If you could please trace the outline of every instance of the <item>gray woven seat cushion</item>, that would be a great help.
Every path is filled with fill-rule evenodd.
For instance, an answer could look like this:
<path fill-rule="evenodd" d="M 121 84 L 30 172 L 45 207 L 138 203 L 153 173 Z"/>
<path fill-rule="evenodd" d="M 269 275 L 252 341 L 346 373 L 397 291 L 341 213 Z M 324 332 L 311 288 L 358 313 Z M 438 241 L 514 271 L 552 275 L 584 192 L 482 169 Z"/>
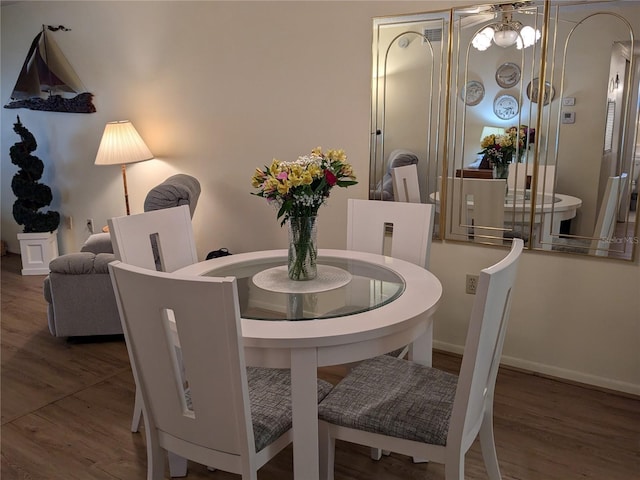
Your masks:
<path fill-rule="evenodd" d="M 250 404 L 253 426 L 256 452 L 258 452 L 281 436 L 292 427 L 291 382 L 290 371 L 286 370 L 252 367 L 247 367 L 247 378 L 249 389 Z M 332 388 L 331 384 L 323 380 L 318 380 L 318 402 L 327 396 Z M 188 409 L 192 408 L 190 393 L 187 389 L 186 398 Z"/>
<path fill-rule="evenodd" d="M 458 377 L 448 373 L 387 355 L 383 355 L 359 364 L 331 391 L 319 405 L 319 418 L 333 424 L 359 430 L 438 445 L 445 445 L 449 426 Z"/>

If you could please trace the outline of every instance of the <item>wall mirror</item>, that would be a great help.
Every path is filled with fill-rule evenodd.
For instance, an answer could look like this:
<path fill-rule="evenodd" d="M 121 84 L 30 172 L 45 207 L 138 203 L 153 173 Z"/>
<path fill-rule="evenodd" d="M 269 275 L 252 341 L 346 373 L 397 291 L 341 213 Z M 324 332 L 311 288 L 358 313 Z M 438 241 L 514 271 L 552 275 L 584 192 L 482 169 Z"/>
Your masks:
<path fill-rule="evenodd" d="M 634 47 L 634 30 L 640 29 L 640 3 L 619 1 L 585 2 L 556 2 L 547 1 L 479 5 L 447 11 L 374 19 L 370 198 L 394 199 L 390 167 L 416 162 L 421 201 L 436 204 L 439 217 L 434 235 L 439 239 L 504 246 L 511 237 L 522 237 L 529 249 L 631 260 L 635 257 L 638 234 L 636 219 L 640 149 L 635 148 L 638 141 L 638 93 L 640 81 L 639 47 Z"/>

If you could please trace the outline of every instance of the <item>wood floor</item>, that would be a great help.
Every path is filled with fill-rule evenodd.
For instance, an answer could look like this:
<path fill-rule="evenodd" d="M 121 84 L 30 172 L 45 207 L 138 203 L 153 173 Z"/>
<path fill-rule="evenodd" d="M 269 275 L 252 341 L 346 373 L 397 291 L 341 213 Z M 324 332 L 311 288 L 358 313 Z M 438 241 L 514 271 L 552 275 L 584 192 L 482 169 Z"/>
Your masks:
<path fill-rule="evenodd" d="M 72 342 L 52 337 L 48 332 L 41 276 L 21 277 L 19 256 L 9 255 L 1 258 L 2 395 L 1 480 L 34 479 L 59 480 L 142 480 L 146 478 L 145 435 L 130 433 L 129 428 L 134 397 L 134 386 L 124 342 L 120 339 L 98 342 Z M 497 380 L 495 407 L 496 442 L 503 480 L 631 480 L 640 478 L 640 399 L 616 395 L 509 370 L 502 369 Z M 444 479 L 443 466 L 435 464 L 413 464 L 409 458 L 394 453 L 376 463 L 368 458 L 369 448 L 338 442 L 336 457 L 336 480 L 429 480 Z M 259 480 L 292 480 L 292 450 L 290 446 L 259 472 Z M 477 442 L 466 457 L 466 480 L 487 479 Z M 240 477 L 222 472 L 209 472 L 202 466 L 190 464 L 188 479 L 228 480 Z M 454 373 L 459 367 L 459 358 L 436 352 L 433 364 Z M 341 375 L 340 369 L 322 370 L 326 379 L 334 380 Z"/>

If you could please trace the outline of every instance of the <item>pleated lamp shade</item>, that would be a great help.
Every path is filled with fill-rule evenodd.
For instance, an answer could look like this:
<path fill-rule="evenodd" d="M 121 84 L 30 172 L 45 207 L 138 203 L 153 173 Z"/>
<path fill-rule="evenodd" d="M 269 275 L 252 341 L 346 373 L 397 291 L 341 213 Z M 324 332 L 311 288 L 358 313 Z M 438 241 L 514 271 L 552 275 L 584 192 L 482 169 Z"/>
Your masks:
<path fill-rule="evenodd" d="M 123 165 L 152 159 L 153 155 L 130 121 L 127 120 L 123 121 L 110 122 L 106 124 L 98 151 L 95 160 L 95 165 L 111 165 L 118 164 Z"/>

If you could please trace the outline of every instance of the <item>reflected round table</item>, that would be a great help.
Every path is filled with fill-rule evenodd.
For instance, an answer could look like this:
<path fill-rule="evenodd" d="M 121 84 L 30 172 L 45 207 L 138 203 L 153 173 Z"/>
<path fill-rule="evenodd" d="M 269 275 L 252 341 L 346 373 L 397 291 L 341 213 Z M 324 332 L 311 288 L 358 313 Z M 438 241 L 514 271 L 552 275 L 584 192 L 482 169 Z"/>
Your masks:
<path fill-rule="evenodd" d="M 539 229 L 535 247 L 545 250 L 552 250 L 553 238 L 559 236 L 561 222 L 576 217 L 577 211 L 582 205 L 582 199 L 561 193 L 545 194 L 538 193 L 536 203 L 534 218 L 534 224 Z M 505 221 L 527 225 L 531 217 L 532 204 L 530 196 L 519 193 L 515 196 L 512 194 L 505 196 L 504 208 L 505 214 Z M 435 192 L 430 195 L 430 199 L 435 203 L 438 213 L 440 205 L 440 192 Z M 469 210 L 473 211 L 473 200 L 468 200 L 467 205 Z"/>
<path fill-rule="evenodd" d="M 389 352 L 409 344 L 413 361 L 431 365 L 432 333 L 432 317 L 442 296 L 442 285 L 432 273 L 414 264 L 385 256 L 352 251 L 320 249 L 318 259 L 318 279 L 294 283 L 286 278 L 287 250 L 274 250 L 231 255 L 202 262 L 177 270 L 176 274 L 220 276 L 233 276 L 237 279 L 246 365 L 291 369 L 294 449 L 294 478 L 298 480 L 313 480 L 319 477 L 317 403 L 316 383 L 318 367 L 355 362 Z"/>

